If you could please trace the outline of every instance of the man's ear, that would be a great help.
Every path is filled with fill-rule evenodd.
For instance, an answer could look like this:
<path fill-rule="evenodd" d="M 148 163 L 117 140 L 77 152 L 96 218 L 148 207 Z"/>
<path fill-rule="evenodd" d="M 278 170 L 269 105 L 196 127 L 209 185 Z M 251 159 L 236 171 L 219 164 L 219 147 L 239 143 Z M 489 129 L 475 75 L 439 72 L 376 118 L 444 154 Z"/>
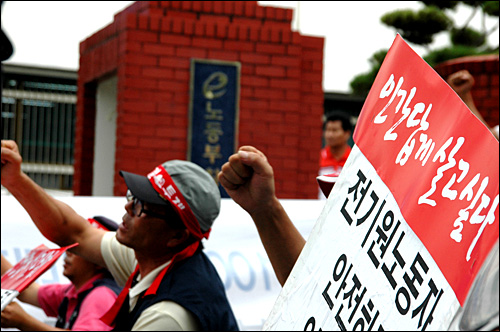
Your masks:
<path fill-rule="evenodd" d="M 190 237 L 190 233 L 188 229 L 183 229 L 181 230 L 176 230 L 170 240 L 168 241 L 167 246 L 172 248 L 178 246 L 183 243 Z"/>

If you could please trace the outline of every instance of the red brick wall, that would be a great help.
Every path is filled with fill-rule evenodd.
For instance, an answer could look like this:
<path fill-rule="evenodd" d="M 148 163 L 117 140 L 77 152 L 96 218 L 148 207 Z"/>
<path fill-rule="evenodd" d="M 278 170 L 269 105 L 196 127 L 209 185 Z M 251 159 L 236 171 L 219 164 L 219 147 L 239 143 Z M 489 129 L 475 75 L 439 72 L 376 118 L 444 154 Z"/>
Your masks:
<path fill-rule="evenodd" d="M 76 195 L 91 195 L 96 82 L 110 75 L 117 75 L 117 141 L 115 161 L 114 195 L 124 195 L 126 188 L 117 171 L 122 170 L 145 174 L 166 159 L 186 159 L 187 144 L 190 58 L 198 58 L 237 61 L 241 62 L 239 145 L 254 145 L 266 154 L 274 168 L 277 194 L 281 198 L 315 198 L 317 194 L 316 176 L 318 169 L 318 157 L 321 146 L 321 124 L 323 112 L 322 69 L 324 38 L 305 36 L 291 31 L 292 9 L 259 6 L 256 1 L 143 1 L 135 3 L 116 15 L 113 23 L 99 31 L 81 43 L 76 126 L 74 191 Z"/>
<path fill-rule="evenodd" d="M 473 76 L 475 80 L 475 84 L 471 91 L 476 107 L 491 128 L 499 124 L 499 55 L 487 55 L 485 56 L 477 56 L 463 57 L 445 62 L 436 66 L 435 69 L 446 81 L 446 77 L 455 72 L 464 69 L 468 70 Z"/>

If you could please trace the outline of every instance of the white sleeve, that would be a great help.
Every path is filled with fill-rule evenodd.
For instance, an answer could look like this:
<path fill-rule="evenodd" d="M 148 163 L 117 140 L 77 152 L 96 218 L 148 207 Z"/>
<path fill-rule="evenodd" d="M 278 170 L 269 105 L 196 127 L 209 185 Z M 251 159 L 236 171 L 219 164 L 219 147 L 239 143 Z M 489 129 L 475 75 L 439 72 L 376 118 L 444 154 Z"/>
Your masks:
<path fill-rule="evenodd" d="M 199 330 L 199 325 L 197 320 L 193 314 L 189 311 L 175 302 L 167 301 L 163 301 L 153 305 L 145 310 L 140 316 L 132 328 L 133 331 L 194 331 Z"/>

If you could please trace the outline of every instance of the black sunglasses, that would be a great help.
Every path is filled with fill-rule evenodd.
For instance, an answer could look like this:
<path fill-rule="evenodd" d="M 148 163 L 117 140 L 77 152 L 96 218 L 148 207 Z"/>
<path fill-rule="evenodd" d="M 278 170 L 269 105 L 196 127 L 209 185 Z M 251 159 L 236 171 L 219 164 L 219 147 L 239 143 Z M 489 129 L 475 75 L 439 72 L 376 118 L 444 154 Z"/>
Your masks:
<path fill-rule="evenodd" d="M 163 220 L 167 220 L 167 215 L 163 215 L 144 208 L 144 202 L 133 195 L 130 190 L 127 190 L 126 199 L 127 197 L 127 202 L 133 202 L 132 210 L 134 211 L 134 215 L 138 217 L 140 217 L 143 213 L 148 216 L 159 218 Z M 139 213 L 136 214 L 136 212 L 135 208 L 138 204 L 140 205 L 140 209 Z"/>

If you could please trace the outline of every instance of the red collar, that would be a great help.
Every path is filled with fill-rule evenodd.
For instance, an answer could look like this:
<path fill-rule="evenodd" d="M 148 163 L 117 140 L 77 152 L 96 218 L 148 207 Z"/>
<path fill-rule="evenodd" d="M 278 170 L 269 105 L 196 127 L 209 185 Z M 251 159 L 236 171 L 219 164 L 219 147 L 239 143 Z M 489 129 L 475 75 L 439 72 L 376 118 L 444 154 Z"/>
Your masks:
<path fill-rule="evenodd" d="M 165 267 L 157 276 L 151 285 L 147 290 L 143 296 L 151 295 L 155 295 L 160 285 L 163 278 L 167 272 L 174 264 L 194 255 L 200 244 L 200 242 L 198 241 L 193 243 L 187 247 L 183 250 L 174 255 L 172 262 Z M 126 299 L 133 282 L 137 276 L 139 272 L 139 265 L 137 265 L 134 271 L 130 276 L 126 284 L 119 295 L 112 307 L 101 317 L 101 321 L 110 326 L 113 326 L 115 319 L 124 303 Z"/>

